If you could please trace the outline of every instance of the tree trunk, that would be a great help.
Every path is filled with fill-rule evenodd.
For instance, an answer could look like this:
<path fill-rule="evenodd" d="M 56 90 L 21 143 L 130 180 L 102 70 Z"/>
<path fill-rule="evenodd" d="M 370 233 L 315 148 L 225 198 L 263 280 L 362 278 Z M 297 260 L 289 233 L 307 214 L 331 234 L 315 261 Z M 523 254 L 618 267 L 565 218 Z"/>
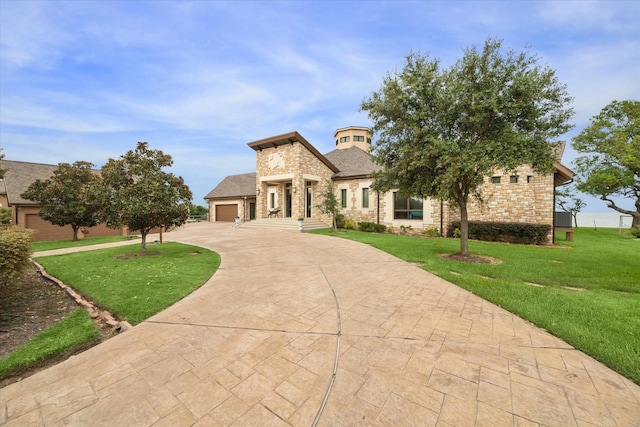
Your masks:
<path fill-rule="evenodd" d="M 141 251 L 142 253 L 146 253 L 146 242 L 147 232 L 145 231 L 141 231 Z"/>
<path fill-rule="evenodd" d="M 79 226 L 72 225 L 73 233 L 73 241 L 77 241 L 78 239 L 78 234 Z"/>
<path fill-rule="evenodd" d="M 468 253 L 468 217 L 467 206 L 466 201 L 462 201 L 464 202 L 459 203 L 460 213 L 460 254 L 467 255 Z"/>

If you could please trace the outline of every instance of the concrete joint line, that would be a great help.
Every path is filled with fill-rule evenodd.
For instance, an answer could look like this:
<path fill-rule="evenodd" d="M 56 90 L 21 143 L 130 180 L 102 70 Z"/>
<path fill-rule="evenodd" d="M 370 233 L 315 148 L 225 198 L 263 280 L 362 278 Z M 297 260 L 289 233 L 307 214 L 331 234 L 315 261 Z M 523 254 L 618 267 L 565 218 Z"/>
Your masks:
<path fill-rule="evenodd" d="M 340 345 L 342 333 L 341 332 L 341 313 L 338 298 L 332 285 L 321 266 L 318 266 L 333 295 L 334 301 L 336 306 L 337 318 L 336 350 L 332 375 L 323 399 L 311 427 L 316 427 L 320 419 L 326 405 L 336 379 L 337 373 L 340 350 Z"/>

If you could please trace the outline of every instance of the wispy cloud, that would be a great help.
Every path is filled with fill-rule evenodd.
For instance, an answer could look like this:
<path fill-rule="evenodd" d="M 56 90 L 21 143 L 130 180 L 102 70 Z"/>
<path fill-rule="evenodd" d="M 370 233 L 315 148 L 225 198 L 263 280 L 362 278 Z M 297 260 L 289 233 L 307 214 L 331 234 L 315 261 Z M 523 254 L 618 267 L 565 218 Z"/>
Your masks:
<path fill-rule="evenodd" d="M 297 129 L 323 152 L 333 149 L 332 131 L 341 126 L 368 124 L 366 115 L 357 111 L 361 100 L 379 87 L 386 72 L 402 67 L 406 53 L 417 51 L 439 58 L 446 68 L 462 55 L 462 49 L 471 45 L 481 46 L 488 35 L 504 39 L 507 47 L 519 50 L 526 44 L 556 71 L 575 98 L 576 124 L 582 126 L 612 99 L 640 98 L 640 29 L 640 9 L 634 1 L 517 2 L 485 1 L 264 2 L 260 1 L 30 1 L 2 0 L 0 6 L 0 144 L 8 158 L 54 163 L 81 159 L 100 164 L 133 148 L 137 140 L 144 140 L 174 156 L 174 170 L 181 172 L 199 200 L 227 174 L 247 172 L 254 168 L 254 153 L 246 147 L 246 142 Z M 568 160 L 576 154 L 567 149 Z"/>

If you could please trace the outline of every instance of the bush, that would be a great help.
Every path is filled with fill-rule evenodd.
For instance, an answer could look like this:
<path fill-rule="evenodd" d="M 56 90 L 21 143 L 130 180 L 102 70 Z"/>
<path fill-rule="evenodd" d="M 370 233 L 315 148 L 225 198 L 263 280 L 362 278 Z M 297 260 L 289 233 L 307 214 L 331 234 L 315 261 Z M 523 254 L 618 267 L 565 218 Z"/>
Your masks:
<path fill-rule="evenodd" d="M 379 224 L 371 222 L 361 222 L 358 224 L 358 228 L 360 231 L 367 232 L 373 232 L 382 233 L 386 231 L 386 226 L 382 224 Z"/>
<path fill-rule="evenodd" d="M 432 237 L 438 237 L 440 236 L 440 232 L 438 228 L 433 227 L 433 228 L 424 229 L 422 232 L 425 236 Z"/>
<path fill-rule="evenodd" d="M 335 217 L 336 222 L 336 226 L 339 230 L 340 229 L 344 228 L 345 224 L 345 216 L 342 214 L 336 214 Z"/>
<path fill-rule="evenodd" d="M 10 208 L 0 208 L 0 225 L 9 225 L 11 222 L 12 213 L 12 209 Z"/>
<path fill-rule="evenodd" d="M 470 221 L 468 237 L 475 240 L 491 241 L 511 243 L 530 244 L 543 244 L 547 243 L 547 237 L 551 230 L 551 225 L 541 224 L 495 222 Z M 451 224 L 449 230 L 449 235 L 453 236 L 455 230 L 460 228 L 460 222 L 456 221 Z"/>
<path fill-rule="evenodd" d="M 640 238 L 640 226 L 631 229 L 631 235 L 637 237 L 635 238 Z"/>
<path fill-rule="evenodd" d="M 354 230 L 357 228 L 356 225 L 355 221 L 351 219 L 347 219 L 345 222 L 344 227 L 345 229 Z"/>
<path fill-rule="evenodd" d="M 22 227 L 15 226 L 11 227 L 0 227 L 0 279 L 4 283 L 23 272 L 30 262 L 31 247 L 31 243 L 33 239 L 33 231 Z"/>

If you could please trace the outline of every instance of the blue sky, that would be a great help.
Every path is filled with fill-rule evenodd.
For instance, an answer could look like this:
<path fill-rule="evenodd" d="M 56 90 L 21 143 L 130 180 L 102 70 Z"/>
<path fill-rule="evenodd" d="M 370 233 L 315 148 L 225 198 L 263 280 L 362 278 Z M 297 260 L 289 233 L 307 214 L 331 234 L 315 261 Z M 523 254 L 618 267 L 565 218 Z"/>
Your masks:
<path fill-rule="evenodd" d="M 504 46 L 521 52 L 527 44 L 543 65 L 551 66 L 574 98 L 575 128 L 562 138 L 568 140 L 588 124 L 589 119 L 614 99 L 640 99 L 640 2 L 636 1 L 444 1 L 160 1 L 47 1 L 1 0 L 0 5 L 0 146 L 8 159 L 54 164 L 86 159 L 100 167 L 110 158 L 117 158 L 143 140 L 174 158 L 173 173 L 183 176 L 193 192 L 196 204 L 226 175 L 255 171 L 255 154 L 245 143 L 296 130 L 324 153 L 334 149 L 333 130 L 350 125 L 370 126 L 367 115 L 358 111 L 361 101 L 379 88 L 386 73 L 403 67 L 405 55 L 414 50 L 440 59 L 443 67 L 451 66 L 467 46 L 481 46 L 488 37 L 504 39 Z M 598 199 L 582 197 L 589 202 L 586 211 L 611 211 Z M 577 154 L 568 147 L 563 161 L 568 167 Z"/>

